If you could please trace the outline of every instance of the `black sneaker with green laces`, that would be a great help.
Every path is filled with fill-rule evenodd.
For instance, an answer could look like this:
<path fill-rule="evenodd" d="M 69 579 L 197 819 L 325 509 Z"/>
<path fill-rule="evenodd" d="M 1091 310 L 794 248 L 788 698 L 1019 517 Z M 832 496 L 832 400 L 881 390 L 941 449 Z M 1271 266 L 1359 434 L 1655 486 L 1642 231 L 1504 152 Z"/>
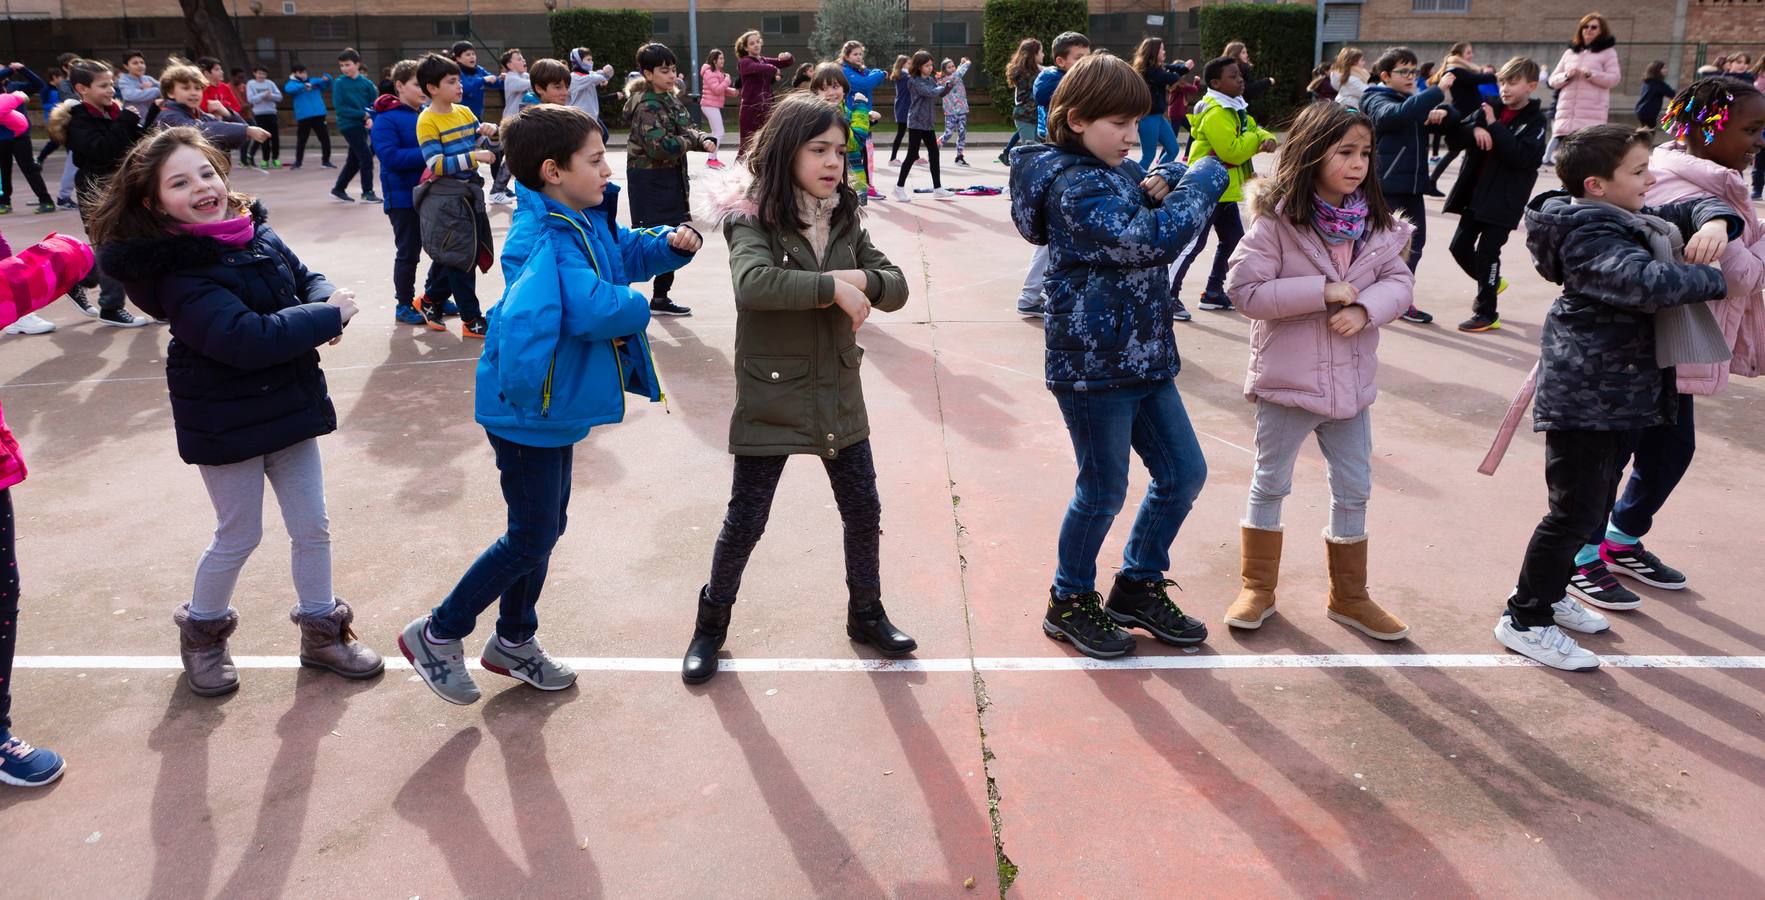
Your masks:
<path fill-rule="evenodd" d="M 1083 654 L 1098 659 L 1114 658 L 1133 652 L 1136 643 L 1134 637 L 1119 628 L 1101 607 L 1102 596 L 1094 591 L 1078 594 L 1061 596 L 1051 588 L 1049 605 L 1043 624 L 1044 633 L 1053 640 L 1070 643 Z"/>
<path fill-rule="evenodd" d="M 1117 575 L 1103 612 L 1114 622 L 1124 628 L 1140 628 L 1149 632 L 1161 642 L 1174 645 L 1192 645 L 1204 641 L 1208 635 L 1205 624 L 1185 614 L 1169 597 L 1167 587 L 1176 586 L 1176 581 L 1165 579 L 1137 581 Z"/>

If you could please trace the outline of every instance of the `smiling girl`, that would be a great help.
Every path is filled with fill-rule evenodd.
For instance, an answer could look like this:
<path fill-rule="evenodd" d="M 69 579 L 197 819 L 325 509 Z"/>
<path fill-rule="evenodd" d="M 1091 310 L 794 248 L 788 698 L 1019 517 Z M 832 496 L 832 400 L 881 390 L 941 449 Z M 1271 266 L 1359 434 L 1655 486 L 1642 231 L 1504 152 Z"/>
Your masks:
<path fill-rule="evenodd" d="M 383 669 L 380 656 L 353 638 L 353 609 L 332 593 L 331 549 L 317 437 L 334 431 L 338 422 L 319 363 L 318 346 L 338 341 L 357 308 L 352 294 L 306 268 L 266 223 L 267 212 L 249 197 L 232 192 L 226 179 L 229 158 L 193 128 L 179 127 L 157 133 L 133 147 L 96 206 L 88 226 L 107 268 L 123 275 L 132 302 L 171 325 L 166 369 L 179 454 L 200 472 L 218 519 L 213 540 L 198 562 L 191 596 L 174 614 L 187 681 L 196 694 L 210 696 L 234 691 L 239 681 L 227 645 L 239 619 L 230 603 L 240 570 L 262 536 L 263 484 L 273 487 L 291 540 L 294 589 L 299 601 L 289 615 L 301 630 L 300 662 L 350 678 L 372 678 Z"/>

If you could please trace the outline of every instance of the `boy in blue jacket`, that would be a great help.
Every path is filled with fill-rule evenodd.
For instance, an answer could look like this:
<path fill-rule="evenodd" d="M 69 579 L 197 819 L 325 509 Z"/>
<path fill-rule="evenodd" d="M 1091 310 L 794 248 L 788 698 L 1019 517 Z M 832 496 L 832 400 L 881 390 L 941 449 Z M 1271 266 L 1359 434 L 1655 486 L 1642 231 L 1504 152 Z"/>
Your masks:
<path fill-rule="evenodd" d="M 402 60 L 390 70 L 395 93 L 380 96 L 373 105 L 373 126 L 369 132 L 375 157 L 379 160 L 383 209 L 391 224 L 395 242 L 393 273 L 396 303 L 395 318 L 401 324 L 426 325 L 425 319 L 414 307 L 415 275 L 421 254 L 421 236 L 419 219 L 413 203 L 413 191 L 421 180 L 426 165 L 416 133 L 416 122 L 427 99 L 417 81 L 417 60 Z M 433 280 L 434 264 L 425 282 L 425 290 Z M 456 307 L 444 310 L 445 314 L 458 315 Z"/>
<path fill-rule="evenodd" d="M 1435 86 L 1417 92 L 1419 58 L 1406 47 L 1388 48 L 1373 65 L 1374 84 L 1365 90 L 1359 109 L 1374 122 L 1377 164 L 1383 191 L 1390 210 L 1401 213 L 1414 228 L 1407 265 L 1414 273 L 1426 243 L 1426 194 L 1430 182 L 1425 128 L 1441 124 L 1452 111 L 1446 93 L 1456 81 L 1456 72 L 1448 71 Z M 1414 324 L 1429 324 L 1434 317 L 1412 305 L 1401 317 Z"/>
<path fill-rule="evenodd" d="M 553 548 L 566 527 L 574 447 L 595 426 L 621 421 L 627 392 L 658 401 L 662 395 L 644 331 L 649 321 L 649 301 L 628 285 L 684 266 L 702 245 L 700 235 L 689 227 L 628 230 L 616 224 L 617 188 L 611 185 L 602 125 L 577 108 L 543 105 L 526 108 L 506 123 L 502 138 L 519 199 L 501 257 L 507 290 L 491 311 L 486 346 L 477 367 L 475 418 L 485 429 L 495 455 L 508 512 L 508 530 L 470 566 L 455 589 L 431 612 L 405 626 L 398 645 L 428 686 L 442 699 L 461 705 L 475 702 L 480 695 L 465 666 L 463 642 L 479 614 L 501 598 L 495 635 L 483 650 L 482 667 L 546 690 L 562 690 L 574 682 L 575 672 L 548 656 L 534 637 L 538 624 L 535 610 Z"/>
<path fill-rule="evenodd" d="M 471 41 L 460 41 L 451 46 L 449 55 L 461 69 L 462 102 L 480 121 L 484 121 L 485 86 L 498 84 L 498 76 L 479 65 L 477 52 Z"/>
<path fill-rule="evenodd" d="M 304 65 L 297 63 L 291 67 L 290 79 L 284 85 L 284 94 L 291 99 L 297 127 L 295 158 L 291 168 L 298 169 L 302 166 L 305 148 L 310 134 L 316 136 L 320 147 L 322 167 L 328 169 L 337 168 L 331 161 L 330 134 L 326 123 L 327 109 L 324 94 L 331 86 L 330 76 L 320 73 L 316 79 L 310 78 Z"/>

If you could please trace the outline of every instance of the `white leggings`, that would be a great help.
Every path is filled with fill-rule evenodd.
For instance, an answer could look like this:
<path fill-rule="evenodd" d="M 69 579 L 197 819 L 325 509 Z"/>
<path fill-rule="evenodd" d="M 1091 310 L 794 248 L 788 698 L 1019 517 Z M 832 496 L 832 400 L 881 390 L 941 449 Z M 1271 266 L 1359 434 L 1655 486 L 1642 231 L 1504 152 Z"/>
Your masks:
<path fill-rule="evenodd" d="M 241 568 L 262 539 L 263 488 L 266 478 L 274 490 L 291 543 L 293 583 L 302 613 L 324 615 L 334 607 L 330 537 L 324 497 L 321 457 L 316 439 L 310 439 L 284 449 L 237 463 L 217 466 L 198 466 L 216 513 L 217 523 L 213 539 L 198 563 L 190 604 L 192 617 L 202 619 L 222 618 L 227 612 Z"/>
<path fill-rule="evenodd" d="M 721 145 L 724 135 L 724 125 L 720 107 L 702 106 L 701 108 L 706 118 L 708 124 L 707 133 L 715 139 Z M 717 153 L 713 150 L 709 155 L 709 159 L 717 160 Z"/>

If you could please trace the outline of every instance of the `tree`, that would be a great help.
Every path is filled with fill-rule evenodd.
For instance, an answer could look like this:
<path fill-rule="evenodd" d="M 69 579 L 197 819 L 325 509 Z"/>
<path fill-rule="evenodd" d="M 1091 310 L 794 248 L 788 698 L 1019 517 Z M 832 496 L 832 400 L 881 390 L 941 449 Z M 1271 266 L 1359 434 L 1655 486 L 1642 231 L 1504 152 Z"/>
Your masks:
<path fill-rule="evenodd" d="M 179 0 L 191 38 L 191 47 L 194 56 L 211 56 L 221 61 L 227 70 L 250 67 L 241 39 L 223 0 Z"/>
<path fill-rule="evenodd" d="M 821 0 L 816 26 L 809 39 L 809 46 L 819 60 L 838 61 L 840 49 L 847 40 L 856 40 L 866 46 L 866 66 L 879 68 L 890 64 L 894 55 L 910 43 L 905 6 L 896 0 Z"/>

